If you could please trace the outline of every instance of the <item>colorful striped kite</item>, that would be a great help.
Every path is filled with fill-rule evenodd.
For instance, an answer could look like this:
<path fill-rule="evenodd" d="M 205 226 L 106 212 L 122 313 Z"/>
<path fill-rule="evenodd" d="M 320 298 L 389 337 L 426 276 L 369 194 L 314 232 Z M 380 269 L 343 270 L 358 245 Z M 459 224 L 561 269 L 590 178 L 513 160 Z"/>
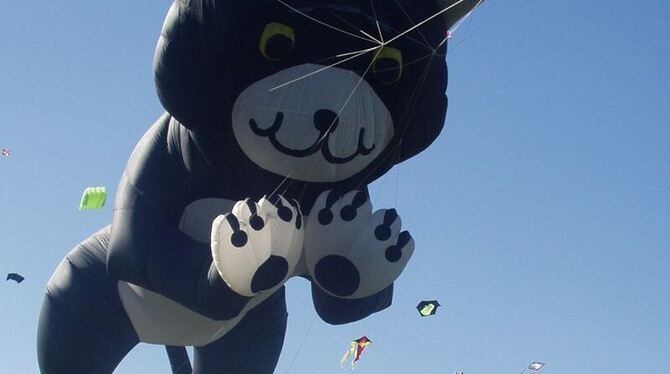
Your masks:
<path fill-rule="evenodd" d="M 353 353 L 353 359 L 351 363 L 351 369 L 353 370 L 356 362 L 359 360 L 362 354 L 365 349 L 372 341 L 365 336 L 362 337 L 351 342 L 350 349 L 346 351 L 342 358 L 340 362 L 340 366 L 344 367 L 344 364 L 350 355 L 351 356 Z"/>

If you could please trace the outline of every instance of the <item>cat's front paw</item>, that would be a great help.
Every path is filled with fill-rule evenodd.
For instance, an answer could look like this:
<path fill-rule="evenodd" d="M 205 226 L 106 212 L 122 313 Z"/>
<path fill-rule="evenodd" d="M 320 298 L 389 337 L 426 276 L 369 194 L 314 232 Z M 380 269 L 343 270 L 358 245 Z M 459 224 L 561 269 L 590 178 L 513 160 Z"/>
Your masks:
<path fill-rule="evenodd" d="M 308 270 L 313 280 L 325 291 L 333 296 L 345 298 L 362 298 L 381 291 L 389 286 L 400 274 L 409 260 L 414 250 L 414 241 L 407 231 L 401 231 L 401 220 L 394 209 L 382 209 L 373 213 L 368 194 L 364 191 L 353 191 L 341 196 L 333 191 L 326 191 L 319 196 L 306 222 L 304 255 Z"/>
<path fill-rule="evenodd" d="M 292 275 L 296 265 L 302 254 L 304 233 L 303 226 L 303 219 L 297 202 L 290 202 L 281 196 L 277 195 L 269 198 L 261 198 L 258 202 L 248 199 L 236 203 L 231 213 L 218 216 L 213 222 L 211 234 L 211 247 L 214 263 L 220 275 L 232 290 L 243 296 L 253 296 L 262 291 L 269 290 L 279 287 Z"/>

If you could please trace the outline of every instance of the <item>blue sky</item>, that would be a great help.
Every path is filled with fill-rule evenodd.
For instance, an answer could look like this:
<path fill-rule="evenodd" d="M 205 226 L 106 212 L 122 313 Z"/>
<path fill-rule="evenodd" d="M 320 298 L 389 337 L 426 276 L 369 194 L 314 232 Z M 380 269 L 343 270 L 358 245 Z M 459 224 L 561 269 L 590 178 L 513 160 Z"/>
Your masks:
<path fill-rule="evenodd" d="M 367 334 L 373 341 L 356 371 L 362 373 L 518 373 L 533 360 L 545 361 L 544 374 L 660 372 L 670 345 L 670 153 L 670 43 L 667 22 L 670 17 L 670 3 L 659 0 L 636 2 L 614 0 L 606 2 L 490 0 L 454 34 L 450 48 L 450 105 L 446 127 L 438 140 L 424 153 L 396 168 L 370 188 L 377 208 L 395 207 L 418 243 L 414 257 L 397 283 L 394 305 L 388 310 L 350 326 L 328 326 L 315 317 L 304 280 L 288 281 L 289 329 L 277 373 L 340 373 L 338 361 L 351 340 Z M 111 219 L 111 203 L 99 212 L 78 212 L 79 196 L 86 185 L 106 185 L 113 195 L 133 145 L 162 111 L 154 91 L 151 68 L 154 47 L 169 1 L 116 1 L 111 2 L 22 0 L 4 4 L 0 17 L 0 148 L 12 148 L 12 157 L 0 159 L 0 272 L 20 272 L 27 278 L 20 286 L 8 281 L 0 285 L 0 372 L 36 373 L 35 333 L 45 284 L 60 260 L 73 246 Z M 167 373 L 169 365 L 161 347 L 144 345 L 135 349 L 118 368 L 117 373 Z M 443 306 L 435 318 L 419 319 L 414 308 L 421 299 L 438 299 Z"/>

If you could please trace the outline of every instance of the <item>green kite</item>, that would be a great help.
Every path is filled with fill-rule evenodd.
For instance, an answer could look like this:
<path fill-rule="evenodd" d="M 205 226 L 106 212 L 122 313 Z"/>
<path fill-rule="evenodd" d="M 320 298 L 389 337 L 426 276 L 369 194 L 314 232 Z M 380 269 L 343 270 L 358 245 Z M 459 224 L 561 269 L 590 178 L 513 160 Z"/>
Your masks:
<path fill-rule="evenodd" d="M 105 203 L 107 195 L 105 187 L 89 187 L 84 190 L 80 203 L 79 210 L 84 210 L 99 209 L 103 207 Z"/>

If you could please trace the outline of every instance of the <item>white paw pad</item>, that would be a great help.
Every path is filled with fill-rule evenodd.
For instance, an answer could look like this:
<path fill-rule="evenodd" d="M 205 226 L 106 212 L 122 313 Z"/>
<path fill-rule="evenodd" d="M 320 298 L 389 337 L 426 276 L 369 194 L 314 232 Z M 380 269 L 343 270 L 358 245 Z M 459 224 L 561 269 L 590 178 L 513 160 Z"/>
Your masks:
<path fill-rule="evenodd" d="M 253 296 L 260 292 L 281 286 L 292 274 L 302 252 L 304 232 L 303 227 L 303 219 L 297 202 L 290 202 L 281 196 L 277 195 L 269 198 L 263 197 L 257 202 L 247 199 L 236 203 L 231 213 L 218 216 L 213 222 L 211 234 L 211 247 L 214 263 L 220 275 L 232 290 L 243 296 Z"/>
<path fill-rule="evenodd" d="M 319 196 L 306 222 L 305 243 L 305 259 L 308 270 L 313 279 L 323 290 L 336 297 L 349 298 L 360 298 L 374 294 L 388 287 L 400 274 L 413 254 L 414 242 L 410 234 L 406 231 L 401 232 L 401 220 L 394 209 L 373 211 L 366 191 L 352 191 L 342 197 L 333 191 L 326 191 Z"/>

